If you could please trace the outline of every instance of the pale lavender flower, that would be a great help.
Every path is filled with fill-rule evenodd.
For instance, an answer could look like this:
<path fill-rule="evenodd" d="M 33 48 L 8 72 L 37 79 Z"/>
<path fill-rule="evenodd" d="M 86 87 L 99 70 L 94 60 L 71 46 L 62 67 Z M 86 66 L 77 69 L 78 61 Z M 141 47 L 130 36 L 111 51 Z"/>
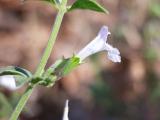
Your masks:
<path fill-rule="evenodd" d="M 64 111 L 63 116 L 63 120 L 69 120 L 68 113 L 69 113 L 69 109 L 68 104 L 69 104 L 69 100 L 66 100 Z"/>
<path fill-rule="evenodd" d="M 10 75 L 6 75 L 4 76 L 0 76 L 0 85 L 6 88 L 11 90 L 15 90 L 19 88 L 16 86 L 16 81 L 14 77 L 15 76 Z"/>
<path fill-rule="evenodd" d="M 108 27 L 107 26 L 103 26 L 100 30 L 97 36 L 86 46 L 76 55 L 80 58 L 81 62 L 82 61 L 89 56 L 98 52 L 103 51 L 107 51 L 107 55 L 110 60 L 114 62 L 121 62 L 121 59 L 119 50 L 117 48 L 113 48 L 110 44 L 107 43 L 107 39 L 108 35 L 112 34 L 108 31 Z"/>

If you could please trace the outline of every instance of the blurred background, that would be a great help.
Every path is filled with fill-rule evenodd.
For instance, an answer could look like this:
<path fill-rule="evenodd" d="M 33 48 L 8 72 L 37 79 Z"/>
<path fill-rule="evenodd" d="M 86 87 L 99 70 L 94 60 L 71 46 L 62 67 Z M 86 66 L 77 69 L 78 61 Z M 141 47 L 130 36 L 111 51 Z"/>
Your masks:
<path fill-rule="evenodd" d="M 50 88 L 46 88 L 42 86 L 38 86 L 34 91 L 23 112 L 21 115 L 19 120 L 61 120 L 63 112 L 64 104 L 66 99 L 70 99 L 70 109 L 69 116 L 70 120 L 160 120 L 160 53 L 160 0 L 97 0 L 109 10 L 110 14 L 108 15 L 91 11 L 87 11 L 77 10 L 66 14 L 63 21 L 53 52 L 48 62 L 47 67 L 54 63 L 55 60 L 62 57 L 62 56 L 69 57 L 76 53 L 97 35 L 97 33 L 102 25 L 107 25 L 112 33 L 107 41 L 119 49 L 121 53 L 122 59 L 122 63 L 112 63 L 107 58 L 105 52 L 94 55 L 85 61 L 85 64 L 81 65 L 66 77 L 58 81 L 54 87 Z M 38 64 L 50 34 L 51 29 L 56 15 L 55 9 L 50 4 L 34 0 L 29 0 L 23 3 L 21 0 L 0 0 L 0 67 L 5 66 L 14 65 L 22 67 L 34 72 Z M 12 91 L 3 87 L 0 87 L 0 120 L 7 120 L 20 97 L 24 92 L 26 87 L 24 87 L 15 91 Z"/>

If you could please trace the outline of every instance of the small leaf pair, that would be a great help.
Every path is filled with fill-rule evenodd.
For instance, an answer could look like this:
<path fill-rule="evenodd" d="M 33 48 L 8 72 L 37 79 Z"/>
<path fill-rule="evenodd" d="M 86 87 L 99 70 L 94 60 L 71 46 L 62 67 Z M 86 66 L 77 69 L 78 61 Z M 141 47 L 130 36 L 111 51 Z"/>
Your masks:
<path fill-rule="evenodd" d="M 49 87 L 53 86 L 56 81 L 68 74 L 75 68 L 79 65 L 81 64 L 80 59 L 79 57 L 73 56 L 70 58 L 66 58 L 68 59 L 63 58 L 58 60 L 50 67 L 45 71 L 41 77 L 33 77 L 30 82 L 30 84 L 31 86 L 39 84 L 40 85 L 46 86 Z"/>

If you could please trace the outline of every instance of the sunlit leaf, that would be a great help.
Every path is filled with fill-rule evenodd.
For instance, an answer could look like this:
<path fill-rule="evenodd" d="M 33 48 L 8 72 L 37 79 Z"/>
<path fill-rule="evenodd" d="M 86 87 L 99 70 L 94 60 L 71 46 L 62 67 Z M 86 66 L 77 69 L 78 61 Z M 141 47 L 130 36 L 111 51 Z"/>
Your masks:
<path fill-rule="evenodd" d="M 60 78 L 68 74 L 75 68 L 80 64 L 80 58 L 75 56 L 73 56 L 73 57 L 65 59 L 66 58 L 63 58 L 59 60 L 54 64 L 46 71 L 45 76 L 49 75 L 53 74 L 51 75 L 55 75 L 59 78 Z"/>
<path fill-rule="evenodd" d="M 73 4 L 68 10 L 69 11 L 71 11 L 77 9 L 86 9 L 95 11 L 99 12 L 108 13 L 108 11 L 98 3 L 97 4 L 96 0 L 76 0 Z"/>

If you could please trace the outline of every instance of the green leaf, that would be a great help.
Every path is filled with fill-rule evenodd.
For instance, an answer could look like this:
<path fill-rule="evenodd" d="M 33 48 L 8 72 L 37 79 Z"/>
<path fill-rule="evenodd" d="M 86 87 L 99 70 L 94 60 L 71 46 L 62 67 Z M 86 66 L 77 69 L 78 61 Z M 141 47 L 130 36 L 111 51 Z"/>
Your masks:
<path fill-rule="evenodd" d="M 97 4 L 96 0 L 76 0 L 76 2 L 74 2 L 72 6 L 67 10 L 70 11 L 77 9 L 86 9 L 96 11 L 98 12 L 109 13 L 107 10 L 98 3 Z"/>
<path fill-rule="evenodd" d="M 29 78 L 33 77 L 32 76 L 31 72 L 25 69 L 19 67 L 11 66 L 7 66 L 9 67 L 1 68 L 0 69 L 0 76 L 4 77 L 0 79 L 1 80 L 0 84 L 1 82 L 0 86 L 1 85 L 9 89 L 13 89 L 13 90 L 18 88 L 25 84 L 25 83 L 29 81 Z M 13 76 L 13 78 L 6 78 L 9 77 L 9 75 Z M 7 79 L 9 82 L 6 82 Z M 12 86 L 11 88 L 11 84 L 13 84 Z"/>
<path fill-rule="evenodd" d="M 73 58 L 66 59 L 66 60 L 63 70 L 63 75 L 67 75 L 68 74 L 75 68 L 80 64 L 80 58 L 75 56 L 71 57 Z"/>
<path fill-rule="evenodd" d="M 29 79 L 25 78 L 21 76 L 14 76 L 16 84 L 16 87 L 20 87 L 26 83 L 29 82 Z"/>
<path fill-rule="evenodd" d="M 80 58 L 75 56 L 73 56 L 73 57 L 65 59 L 66 58 L 63 58 L 55 62 L 55 64 L 54 64 L 48 69 L 44 75 L 46 76 L 51 75 L 53 75 L 57 77 L 58 78 L 60 78 L 68 74 L 75 68 L 79 65 L 80 65 Z"/>
<path fill-rule="evenodd" d="M 61 4 L 61 0 L 43 0 L 46 1 L 50 3 L 60 5 Z"/>
<path fill-rule="evenodd" d="M 43 0 L 46 1 L 50 3 L 55 4 L 55 1 L 53 0 Z"/>
<path fill-rule="evenodd" d="M 26 77 L 31 77 L 32 76 L 31 72 L 25 69 L 19 67 L 13 66 L 7 66 L 9 67 L 1 68 L 0 69 L 0 76 L 7 75 L 17 75 L 22 76 L 28 78 Z"/>

